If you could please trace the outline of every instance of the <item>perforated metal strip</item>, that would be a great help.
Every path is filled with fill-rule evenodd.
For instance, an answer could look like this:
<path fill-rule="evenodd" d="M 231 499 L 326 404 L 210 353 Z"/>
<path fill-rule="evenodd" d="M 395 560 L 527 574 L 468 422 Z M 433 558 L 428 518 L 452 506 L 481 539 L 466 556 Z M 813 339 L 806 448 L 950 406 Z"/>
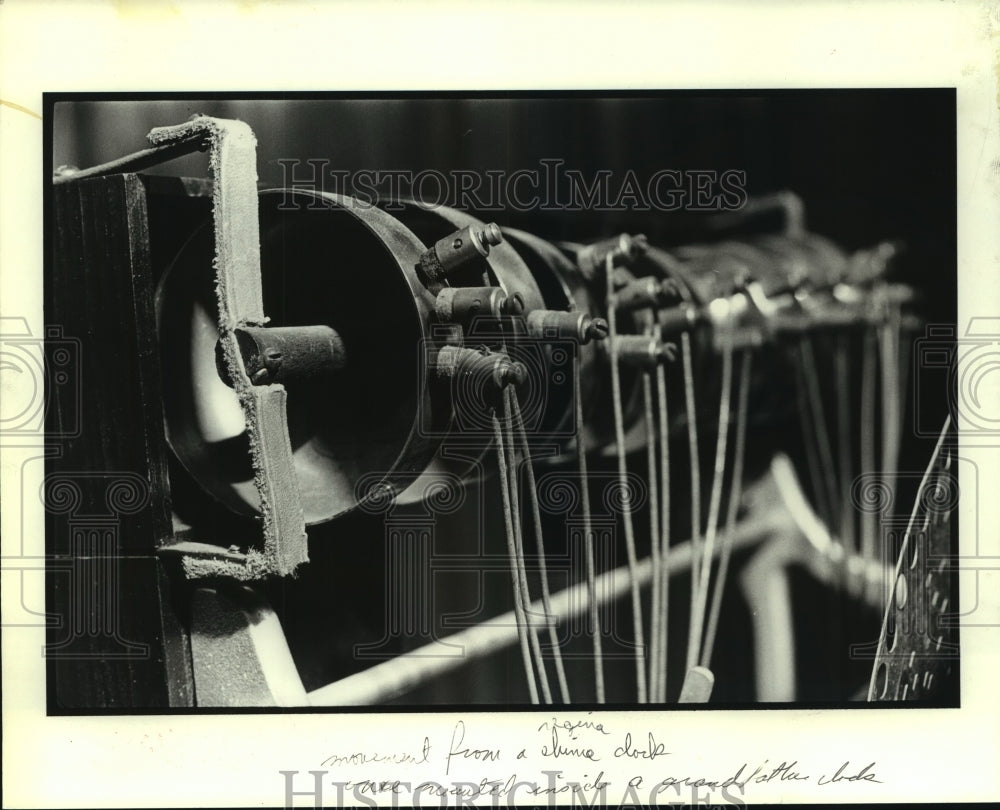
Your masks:
<path fill-rule="evenodd" d="M 959 502 L 950 417 L 946 421 L 920 485 L 913 510 L 905 528 L 897 561 L 887 588 L 887 600 L 868 693 L 868 701 L 896 700 L 907 701 L 926 699 L 942 688 L 958 659 L 959 650 L 954 638 L 958 607 L 952 604 L 951 515 Z M 889 542 L 893 540 L 893 526 L 883 528 Z"/>

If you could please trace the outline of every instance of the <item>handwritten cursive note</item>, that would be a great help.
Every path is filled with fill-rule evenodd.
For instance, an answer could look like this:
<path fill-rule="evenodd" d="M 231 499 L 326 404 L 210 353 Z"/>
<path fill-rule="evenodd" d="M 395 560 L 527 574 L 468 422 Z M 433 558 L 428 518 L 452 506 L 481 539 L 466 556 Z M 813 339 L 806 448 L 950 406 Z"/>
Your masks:
<path fill-rule="evenodd" d="M 287 796 L 314 795 L 320 803 L 322 790 L 337 790 L 337 803 L 370 802 L 372 796 L 387 794 L 417 803 L 421 796 L 465 800 L 504 797 L 510 802 L 563 795 L 580 804 L 654 804 L 677 800 L 746 806 L 756 786 L 789 787 L 809 785 L 863 799 L 863 784 L 883 784 L 876 761 L 858 764 L 845 757 L 825 762 L 805 762 L 793 757 L 738 761 L 711 774 L 700 757 L 681 745 L 669 745 L 669 734 L 662 728 L 645 727 L 644 721 L 614 722 L 590 714 L 553 716 L 540 723 L 534 719 L 525 735 L 508 734 L 501 740 L 487 721 L 458 719 L 448 733 L 430 732 L 385 750 L 369 748 L 326 754 L 319 764 L 324 770 L 308 770 L 316 782 L 308 792 L 295 782 L 298 771 L 284 771 Z"/>
<path fill-rule="evenodd" d="M 497 762 L 501 757 L 501 751 L 497 748 L 481 747 L 481 748 L 470 746 L 464 743 L 466 731 L 465 723 L 459 720 L 453 728 L 450 745 L 446 759 L 445 774 L 450 774 L 453 759 L 472 759 L 483 762 Z"/>
<path fill-rule="evenodd" d="M 601 761 L 593 746 L 599 745 L 600 737 L 609 735 L 601 723 L 589 718 L 578 720 L 553 718 L 539 725 L 537 731 L 546 735 L 546 742 L 542 743 L 539 752 L 543 757 L 557 759 L 561 757 L 583 759 L 595 762 Z"/>

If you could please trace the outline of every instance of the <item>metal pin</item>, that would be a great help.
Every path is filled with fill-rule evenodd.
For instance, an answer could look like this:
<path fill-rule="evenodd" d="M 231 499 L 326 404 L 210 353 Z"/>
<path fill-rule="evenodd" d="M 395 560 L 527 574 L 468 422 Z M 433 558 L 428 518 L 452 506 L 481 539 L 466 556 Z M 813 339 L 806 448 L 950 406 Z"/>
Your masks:
<path fill-rule="evenodd" d="M 419 264 L 424 273 L 431 282 L 441 282 L 450 274 L 467 265 L 471 260 L 488 257 L 491 247 L 500 244 L 503 240 L 501 231 L 494 222 L 484 225 L 470 225 L 437 241 L 434 246 L 421 255 Z"/>

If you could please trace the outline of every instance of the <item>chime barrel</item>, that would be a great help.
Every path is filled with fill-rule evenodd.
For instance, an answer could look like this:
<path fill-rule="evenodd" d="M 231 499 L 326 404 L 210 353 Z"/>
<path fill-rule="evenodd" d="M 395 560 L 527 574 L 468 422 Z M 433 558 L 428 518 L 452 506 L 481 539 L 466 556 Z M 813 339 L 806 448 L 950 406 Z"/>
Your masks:
<path fill-rule="evenodd" d="M 253 324 L 237 330 L 252 360 L 256 346 L 263 352 L 253 372 L 267 378 L 255 382 L 284 383 L 288 389 L 288 424 L 297 481 L 307 523 L 326 522 L 378 493 L 374 486 L 359 490 L 360 480 L 392 486 L 409 479 L 431 459 L 451 419 L 447 388 L 432 371 L 437 346 L 431 332 L 434 298 L 415 271 L 426 245 L 394 218 L 378 209 L 358 206 L 350 199 L 317 192 L 278 190 L 260 194 L 261 271 L 267 324 Z M 216 367 L 217 304 L 212 271 L 213 243 L 211 228 L 203 227 L 188 240 L 161 281 L 157 298 L 159 329 L 165 381 L 165 414 L 170 445 L 189 474 L 216 499 L 240 513 L 252 514 L 260 509 L 248 452 L 249 439 L 236 393 L 225 384 Z"/>

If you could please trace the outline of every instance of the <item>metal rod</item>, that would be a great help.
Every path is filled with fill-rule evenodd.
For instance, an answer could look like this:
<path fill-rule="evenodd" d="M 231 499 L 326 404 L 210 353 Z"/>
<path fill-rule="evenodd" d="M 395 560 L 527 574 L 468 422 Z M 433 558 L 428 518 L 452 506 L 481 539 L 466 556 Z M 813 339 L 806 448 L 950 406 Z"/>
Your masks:
<path fill-rule="evenodd" d="M 881 440 L 882 448 L 880 466 L 883 485 L 890 494 L 894 493 L 898 463 L 900 432 L 900 411 L 898 354 L 899 330 L 898 308 L 892 308 L 886 323 L 879 330 L 879 354 L 882 371 L 882 433 Z"/>
<path fill-rule="evenodd" d="M 727 509 L 726 528 L 721 540 L 722 546 L 719 559 L 719 567 L 715 582 L 700 663 L 702 667 L 710 668 L 721 608 L 721 604 L 732 548 L 726 538 L 731 538 L 737 515 L 742 492 L 742 482 L 748 409 L 748 397 L 752 354 L 750 350 L 745 350 L 742 357 L 737 410 L 737 420 L 732 478 Z"/>
<path fill-rule="evenodd" d="M 698 663 L 712 568 L 725 469 L 726 451 L 729 428 L 733 363 L 732 328 L 725 328 L 725 343 L 723 353 L 722 384 L 720 399 L 716 450 L 703 556 L 700 581 L 697 585 L 696 611 L 692 624 L 692 632 L 688 640 L 686 671 L 690 671 Z"/>
<path fill-rule="evenodd" d="M 644 406 L 644 416 L 647 433 L 647 474 L 650 497 L 649 517 L 650 521 L 650 556 L 652 563 L 650 640 L 649 673 L 648 678 L 650 686 L 651 701 L 656 702 L 655 687 L 660 656 L 661 618 L 660 604 L 661 600 L 659 498 L 656 461 L 656 445 L 652 437 L 656 432 L 652 396 L 652 383 L 650 371 L 643 371 L 642 382 Z"/>
<path fill-rule="evenodd" d="M 661 564 L 660 568 L 661 592 L 660 656 L 657 688 L 658 702 L 666 702 L 668 657 L 669 593 L 669 573 L 668 566 L 670 531 L 670 486 L 669 463 L 669 426 L 665 368 L 661 365 L 656 370 L 659 413 L 660 468 L 661 506 L 660 554 Z"/>
<path fill-rule="evenodd" d="M 539 704 L 539 697 L 534 677 L 528 638 L 528 628 L 516 564 L 516 546 L 514 538 L 513 515 L 511 508 L 508 472 L 502 432 L 498 417 L 493 413 L 492 419 L 498 462 L 504 521 L 511 568 L 514 602 L 514 609 L 512 613 L 512 619 L 516 626 L 517 638 L 520 643 L 530 697 L 533 704 Z"/>
<path fill-rule="evenodd" d="M 853 553 L 856 549 L 850 492 L 852 484 L 852 458 L 850 440 L 850 405 L 851 399 L 849 365 L 849 335 L 838 335 L 835 352 L 837 402 L 837 423 L 841 511 L 838 534 L 848 553 Z"/>
<path fill-rule="evenodd" d="M 688 423 L 688 431 L 691 478 L 690 482 L 691 494 L 691 541 L 695 550 L 695 555 L 692 563 L 691 576 L 689 626 L 689 639 L 693 637 L 695 630 L 694 624 L 697 610 L 697 586 L 700 579 L 700 559 L 702 548 L 700 522 L 700 470 L 692 357 L 689 331 L 681 334 L 682 346 L 682 354 L 685 389 L 685 404 Z"/>
<path fill-rule="evenodd" d="M 136 172 L 197 151 L 204 151 L 209 144 L 203 133 L 199 133 L 196 137 L 147 148 L 105 163 L 82 169 L 65 171 L 55 175 L 52 182 L 57 185 L 84 179 L 126 172 Z"/>
<path fill-rule="evenodd" d="M 875 414 L 877 362 L 875 326 L 865 331 L 862 356 L 862 375 L 860 429 L 860 472 L 862 476 L 873 474 L 876 470 L 875 453 Z M 876 517 L 873 511 L 869 509 L 860 513 L 861 556 L 870 561 L 876 557 Z"/>
<path fill-rule="evenodd" d="M 527 475 L 527 490 L 532 516 L 535 535 L 543 604 L 547 621 L 554 662 L 563 702 L 570 703 L 570 697 L 567 679 L 563 663 L 557 631 L 551 616 L 550 592 L 543 537 L 536 482 L 525 427 L 516 392 L 513 388 L 508 388 L 521 452 Z"/>
<path fill-rule="evenodd" d="M 827 494 L 830 510 L 827 516 L 828 526 L 833 527 L 838 497 L 837 490 L 837 474 L 822 401 L 815 357 L 810 339 L 807 335 L 802 337 L 800 344 L 800 357 L 810 405 L 812 409 L 816 443 L 822 468 L 822 475 Z"/>
<path fill-rule="evenodd" d="M 600 622 L 596 594 L 596 577 L 594 553 L 594 536 L 592 527 L 586 455 L 582 437 L 584 420 L 580 379 L 582 371 L 582 360 L 578 350 L 576 357 L 574 380 L 574 398 L 576 418 L 576 442 L 577 460 L 581 484 L 581 507 L 583 519 L 588 611 L 594 658 L 596 699 L 599 704 L 605 703 L 605 689 L 603 667 L 603 657 Z"/>
<path fill-rule="evenodd" d="M 622 502 L 621 508 L 624 526 L 628 567 L 634 579 L 637 563 L 629 492 L 627 486 L 627 474 L 624 444 L 624 422 L 617 352 L 616 327 L 616 315 L 613 303 L 614 275 L 613 253 L 609 253 L 605 262 L 607 293 L 612 389 L 617 452 L 618 476 Z M 633 629 L 638 700 L 640 704 L 647 702 L 647 687 L 644 661 L 645 650 L 640 593 L 638 583 L 634 583 L 631 591 L 632 597 Z"/>
<path fill-rule="evenodd" d="M 805 379 L 804 365 L 799 354 L 793 350 L 793 364 L 795 368 L 798 405 L 800 416 L 799 423 L 802 430 L 802 438 L 813 495 L 817 510 L 828 527 L 831 525 L 832 506 L 828 503 L 817 449 L 812 441 L 816 435 L 816 428 L 812 421 L 813 411 L 809 406 L 807 392 L 808 385 Z"/>
<path fill-rule="evenodd" d="M 509 475 L 510 498 L 515 554 L 512 561 L 520 587 L 529 631 L 529 639 L 544 702 L 552 704 L 552 695 L 538 637 L 538 629 L 530 614 L 531 599 L 525 562 L 519 497 L 517 451 L 513 441 L 511 395 L 510 387 L 505 387 L 502 394 L 504 411 L 504 439 L 509 449 L 509 461 L 507 468 Z"/>
<path fill-rule="evenodd" d="M 443 641 L 458 649 L 455 655 L 444 657 L 438 642 L 408 652 L 310 692 L 309 701 L 312 706 L 367 705 L 384 702 L 414 689 L 431 680 L 517 643 L 520 636 L 517 616 L 511 611 L 446 637 Z M 778 533 L 790 530 L 794 527 L 786 510 L 776 508 L 758 518 L 736 526 L 731 538 L 724 538 L 723 546 L 739 549 L 754 545 Z M 596 581 L 599 601 L 603 604 L 626 597 L 635 583 L 649 585 L 652 574 L 651 560 L 647 558 L 637 564 L 634 573 L 626 566 L 600 574 Z M 579 583 L 553 595 L 552 607 L 557 623 L 566 621 L 587 610 L 586 583 Z M 677 574 L 689 569 L 692 562 L 692 545 L 687 542 L 674 546 L 667 568 L 669 574 Z M 530 606 L 533 611 L 542 612 L 544 606 L 538 603 Z"/>

